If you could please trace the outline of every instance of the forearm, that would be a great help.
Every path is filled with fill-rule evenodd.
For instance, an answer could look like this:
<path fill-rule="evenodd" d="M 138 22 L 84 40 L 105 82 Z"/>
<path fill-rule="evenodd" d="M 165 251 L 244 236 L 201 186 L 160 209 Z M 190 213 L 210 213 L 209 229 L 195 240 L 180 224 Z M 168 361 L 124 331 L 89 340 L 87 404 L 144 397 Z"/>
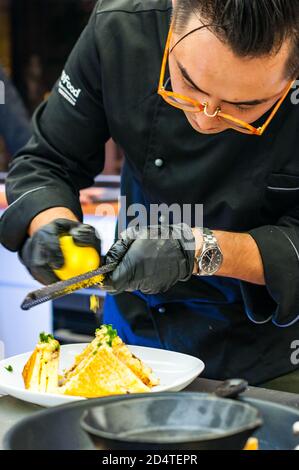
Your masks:
<path fill-rule="evenodd" d="M 230 277 L 259 285 L 265 285 L 264 269 L 262 259 L 257 245 L 254 239 L 249 234 L 243 233 L 236 233 L 220 231 L 212 231 L 216 237 L 223 254 L 223 262 L 221 267 L 216 276 Z M 196 241 L 197 255 L 199 254 L 202 244 L 201 236 L 198 231 L 194 231 Z"/>
<path fill-rule="evenodd" d="M 46 210 L 40 213 L 32 220 L 30 225 L 28 231 L 29 236 L 31 236 L 44 225 L 48 224 L 57 219 L 62 218 L 75 221 L 78 221 L 77 217 L 73 213 L 73 212 L 66 208 L 62 207 L 55 207 Z"/>

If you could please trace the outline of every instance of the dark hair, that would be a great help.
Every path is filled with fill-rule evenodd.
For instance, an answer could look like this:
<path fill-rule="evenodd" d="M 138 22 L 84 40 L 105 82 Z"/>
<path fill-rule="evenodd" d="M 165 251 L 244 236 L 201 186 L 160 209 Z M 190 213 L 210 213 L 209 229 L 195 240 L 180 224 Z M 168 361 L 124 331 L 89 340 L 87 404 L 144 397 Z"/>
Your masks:
<path fill-rule="evenodd" d="M 193 14 L 199 17 L 202 22 L 220 39 L 229 45 L 234 53 L 241 57 L 256 57 L 278 52 L 285 41 L 289 40 L 292 47 L 286 66 L 286 73 L 289 78 L 297 78 L 299 74 L 299 0 L 176 0 L 176 4 L 173 12 L 174 26 L 178 34 L 186 32 L 186 27 L 190 18 Z"/>

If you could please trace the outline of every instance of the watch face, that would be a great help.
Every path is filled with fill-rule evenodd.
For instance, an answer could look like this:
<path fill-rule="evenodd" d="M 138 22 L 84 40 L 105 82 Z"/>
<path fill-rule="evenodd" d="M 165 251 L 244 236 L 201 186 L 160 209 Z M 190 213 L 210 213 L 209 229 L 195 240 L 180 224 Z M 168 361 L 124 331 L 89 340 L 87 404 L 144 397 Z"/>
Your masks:
<path fill-rule="evenodd" d="M 215 248 L 211 248 L 209 249 L 203 254 L 201 262 L 201 270 L 208 274 L 212 274 L 216 272 L 218 270 L 222 263 L 223 258 L 222 254 L 219 249 L 216 246 Z"/>

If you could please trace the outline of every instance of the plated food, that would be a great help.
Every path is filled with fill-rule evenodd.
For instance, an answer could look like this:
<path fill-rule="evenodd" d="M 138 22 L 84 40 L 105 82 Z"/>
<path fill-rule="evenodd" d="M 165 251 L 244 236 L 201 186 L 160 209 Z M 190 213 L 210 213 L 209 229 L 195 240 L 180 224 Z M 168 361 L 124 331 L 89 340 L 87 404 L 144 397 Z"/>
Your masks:
<path fill-rule="evenodd" d="M 22 375 L 24 380 L 25 388 L 33 391 L 55 393 L 58 386 L 58 373 L 59 361 L 60 343 L 51 335 L 46 335 L 45 333 L 41 333 L 39 342 L 24 367 Z"/>
<path fill-rule="evenodd" d="M 38 344 L 25 365 L 22 375 L 26 389 L 33 391 L 61 394 L 88 398 L 119 394 L 136 393 L 147 393 L 155 386 L 159 384 L 159 380 L 155 375 L 150 367 L 140 359 L 133 355 L 127 346 L 121 339 L 111 325 L 102 325 L 95 333 L 95 337 L 76 358 L 72 366 L 59 375 L 59 366 L 60 346 L 58 341 L 51 335 L 41 334 Z"/>
<path fill-rule="evenodd" d="M 189 385 L 195 378 L 201 374 L 204 369 L 204 363 L 198 358 L 177 352 L 145 346 L 125 345 L 134 358 L 140 358 L 144 366 L 150 367 L 152 371 L 152 375 L 159 378 L 159 385 L 150 387 L 152 393 L 171 391 L 180 391 Z M 57 393 L 43 392 L 35 391 L 25 387 L 22 373 L 24 370 L 24 365 L 28 363 L 29 359 L 32 355 L 32 351 L 8 357 L 0 361 L 0 394 L 6 394 L 24 401 L 42 406 L 51 407 L 70 403 L 76 401 L 85 401 L 86 397 L 64 394 L 59 388 Z M 66 372 L 72 368 L 76 362 L 76 358 L 81 356 L 82 352 L 86 349 L 89 343 L 77 344 L 71 344 L 61 345 L 59 352 L 59 370 L 64 372 L 58 378 L 58 386 Z"/>

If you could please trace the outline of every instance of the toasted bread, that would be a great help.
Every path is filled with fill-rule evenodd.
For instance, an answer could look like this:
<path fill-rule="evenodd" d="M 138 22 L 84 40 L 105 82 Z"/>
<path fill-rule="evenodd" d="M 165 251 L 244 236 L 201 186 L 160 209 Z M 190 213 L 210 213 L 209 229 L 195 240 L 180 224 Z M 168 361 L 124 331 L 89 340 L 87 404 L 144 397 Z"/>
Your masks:
<path fill-rule="evenodd" d="M 59 386 L 58 382 L 59 343 L 50 335 L 41 334 L 40 341 L 24 367 L 23 374 L 25 387 L 33 391 L 62 393 L 68 395 L 80 396 L 88 398 L 108 395 L 132 393 L 148 393 L 152 387 L 160 382 L 154 375 L 151 369 L 131 353 L 129 349 L 117 334 L 116 330 L 110 325 L 104 325 L 97 330 L 94 340 L 86 346 L 80 354 L 76 356 L 74 364 L 59 377 Z"/>
<path fill-rule="evenodd" d="M 101 344 L 105 344 L 110 347 L 112 347 L 113 352 L 119 360 L 125 364 L 146 386 L 151 387 L 155 386 L 159 384 L 159 379 L 153 374 L 152 369 L 132 354 L 127 346 L 116 333 L 118 332 L 109 325 L 103 325 L 95 331 L 96 336 L 92 342 L 87 345 L 82 352 L 76 357 L 74 365 L 64 373 L 64 376 L 60 382 L 61 386 L 62 385 L 73 376 L 77 373 L 78 369 L 84 367 L 89 355 Z"/>
<path fill-rule="evenodd" d="M 58 391 L 58 377 L 59 355 L 60 347 L 58 341 L 55 340 L 52 335 L 47 335 L 41 333 L 39 342 L 29 359 L 25 365 L 22 373 L 26 390 L 29 389 L 32 391 L 45 392 L 50 392 L 54 393 Z"/>
<path fill-rule="evenodd" d="M 112 346 L 113 352 L 117 358 L 123 362 L 126 366 L 130 368 L 133 373 L 138 377 L 139 377 L 142 382 L 149 387 L 157 386 L 160 382 L 158 378 L 154 375 L 152 369 L 141 361 L 141 360 L 132 354 L 127 345 L 123 342 L 118 335 L 112 342 Z"/>
<path fill-rule="evenodd" d="M 60 385 L 62 385 L 73 376 L 84 366 L 90 355 L 92 353 L 97 349 L 99 345 L 104 344 L 111 346 L 112 336 L 115 337 L 116 330 L 112 329 L 111 325 L 103 325 L 102 327 L 96 330 L 96 335 L 94 339 L 84 348 L 82 352 L 75 357 L 75 361 L 73 365 L 69 369 L 65 370 L 63 376 L 60 381 Z"/>
<path fill-rule="evenodd" d="M 145 393 L 151 390 L 124 364 L 113 354 L 112 348 L 105 344 L 100 346 L 90 354 L 77 366 L 76 373 L 72 374 L 60 389 L 62 393 L 69 395 L 80 396 L 89 398 L 110 395 L 132 393 Z"/>

